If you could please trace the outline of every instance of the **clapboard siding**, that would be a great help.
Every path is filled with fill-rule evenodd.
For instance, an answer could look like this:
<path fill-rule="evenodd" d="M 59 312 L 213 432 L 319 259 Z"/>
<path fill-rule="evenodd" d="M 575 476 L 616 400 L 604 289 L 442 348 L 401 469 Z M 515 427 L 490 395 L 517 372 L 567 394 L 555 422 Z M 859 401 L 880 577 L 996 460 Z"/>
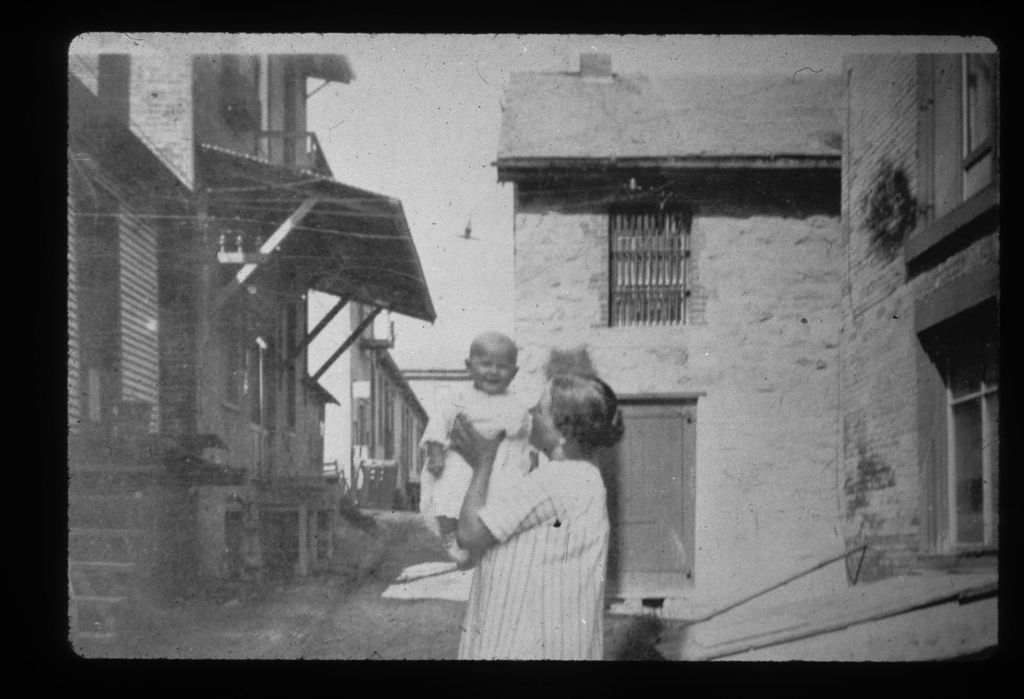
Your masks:
<path fill-rule="evenodd" d="M 154 406 L 149 429 L 155 431 L 159 430 L 159 412 L 157 408 L 159 397 L 159 346 L 156 321 L 158 317 L 157 253 L 157 237 L 155 232 L 136 218 L 126 214 L 120 218 L 119 252 L 121 265 L 120 291 L 121 305 L 121 349 L 122 399 L 147 402 Z"/>
<path fill-rule="evenodd" d="M 68 373 L 67 378 L 68 400 L 68 417 L 69 429 L 72 434 L 78 434 L 81 417 L 80 394 L 80 346 L 78 322 L 78 284 L 76 219 L 73 209 L 73 204 L 69 196 L 68 203 L 68 249 L 67 253 L 68 263 L 67 312 L 68 320 Z"/>

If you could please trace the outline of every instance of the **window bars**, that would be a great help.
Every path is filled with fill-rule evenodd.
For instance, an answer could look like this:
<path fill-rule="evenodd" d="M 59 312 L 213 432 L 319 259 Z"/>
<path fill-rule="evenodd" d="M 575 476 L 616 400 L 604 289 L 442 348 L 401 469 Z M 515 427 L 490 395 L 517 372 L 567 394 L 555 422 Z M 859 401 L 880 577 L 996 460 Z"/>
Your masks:
<path fill-rule="evenodd" d="M 609 326 L 652 326 L 686 324 L 690 293 L 690 214 L 683 211 L 645 212 L 633 211 L 612 211 L 610 215 L 610 289 Z"/>

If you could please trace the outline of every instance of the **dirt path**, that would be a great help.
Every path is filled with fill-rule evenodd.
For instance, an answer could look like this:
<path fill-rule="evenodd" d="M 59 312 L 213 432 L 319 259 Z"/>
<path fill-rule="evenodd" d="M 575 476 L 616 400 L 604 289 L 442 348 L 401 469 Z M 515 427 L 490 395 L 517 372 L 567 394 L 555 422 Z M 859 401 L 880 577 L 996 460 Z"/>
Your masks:
<path fill-rule="evenodd" d="M 382 598 L 382 593 L 407 566 L 442 559 L 437 544 L 415 519 L 403 514 L 379 513 L 377 519 L 380 529 L 361 553 L 354 584 L 332 604 L 325 606 L 324 616 L 311 625 L 302 639 L 286 648 L 279 648 L 277 657 L 300 657 L 314 659 L 452 659 L 456 657 L 461 623 L 466 603 L 443 600 L 395 600 Z"/>
<path fill-rule="evenodd" d="M 336 553 L 334 569 L 308 577 L 277 580 L 239 590 L 237 595 L 228 600 L 195 599 L 168 608 L 137 604 L 123 625 L 122 641 L 118 646 L 96 654 L 108 657 L 219 659 L 400 659 L 454 659 L 465 603 L 442 600 L 387 600 L 380 596 L 406 566 L 443 558 L 436 543 L 411 513 L 384 513 L 342 522 L 336 533 Z"/>
<path fill-rule="evenodd" d="M 307 659 L 330 660 L 396 659 L 437 660 L 456 659 L 465 602 L 436 599 L 383 599 L 382 594 L 407 566 L 444 559 L 436 541 L 411 513 L 376 512 L 343 523 L 336 532 L 334 569 L 317 575 L 268 582 L 225 600 L 196 599 L 170 608 L 140 607 L 128 621 L 120 648 L 104 654 L 108 657 L 191 659 Z M 606 619 L 606 658 L 650 659 L 649 644 L 642 640 L 638 646 L 635 621 L 609 615 Z"/>

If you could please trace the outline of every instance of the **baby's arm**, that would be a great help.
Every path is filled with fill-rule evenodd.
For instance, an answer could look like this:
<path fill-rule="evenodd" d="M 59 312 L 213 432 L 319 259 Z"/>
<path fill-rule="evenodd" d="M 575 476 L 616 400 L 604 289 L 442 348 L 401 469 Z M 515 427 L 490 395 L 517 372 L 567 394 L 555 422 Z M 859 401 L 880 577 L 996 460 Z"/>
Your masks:
<path fill-rule="evenodd" d="M 436 476 L 440 474 L 444 467 L 444 458 L 445 446 L 440 443 L 431 441 L 427 443 L 427 462 L 426 466 L 429 471 Z"/>

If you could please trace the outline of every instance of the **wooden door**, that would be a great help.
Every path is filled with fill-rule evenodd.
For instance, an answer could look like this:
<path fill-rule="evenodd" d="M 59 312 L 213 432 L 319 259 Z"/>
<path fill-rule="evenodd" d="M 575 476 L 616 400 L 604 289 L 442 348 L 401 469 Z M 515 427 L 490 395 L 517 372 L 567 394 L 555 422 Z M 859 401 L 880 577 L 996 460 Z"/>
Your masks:
<path fill-rule="evenodd" d="M 606 462 L 606 483 L 609 494 L 609 513 L 612 529 L 606 590 L 609 596 L 627 598 L 661 598 L 673 596 L 691 586 L 693 581 L 695 453 L 695 427 L 696 403 L 691 400 L 666 401 L 623 398 L 622 405 L 626 427 L 623 440 Z"/>

